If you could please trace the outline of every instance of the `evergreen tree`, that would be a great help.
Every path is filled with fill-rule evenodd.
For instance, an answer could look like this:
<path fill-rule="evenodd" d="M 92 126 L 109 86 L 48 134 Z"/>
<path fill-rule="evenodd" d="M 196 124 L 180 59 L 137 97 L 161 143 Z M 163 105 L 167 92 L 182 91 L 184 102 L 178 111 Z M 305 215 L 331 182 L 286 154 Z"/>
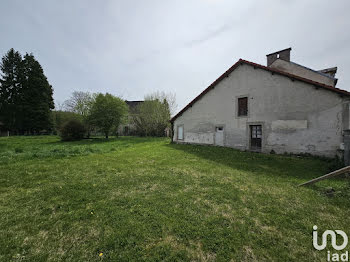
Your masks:
<path fill-rule="evenodd" d="M 32 54 L 26 54 L 23 59 L 24 69 L 24 73 L 25 77 L 23 83 L 23 96 L 24 98 L 22 102 L 24 119 L 23 124 L 24 128 L 27 132 L 34 133 L 43 130 L 50 130 L 52 127 L 52 118 L 51 109 L 54 109 L 53 90 L 46 77 L 41 66 Z"/>
<path fill-rule="evenodd" d="M 26 54 L 23 59 L 19 52 L 15 51 L 14 49 L 10 49 L 2 59 L 0 67 L 2 72 L 0 80 L 0 121 L 11 131 L 16 134 L 30 133 L 32 134 L 42 130 L 50 130 L 52 127 L 52 119 L 51 111 L 54 107 L 53 97 L 52 99 L 53 92 L 52 88 L 44 74 L 42 67 L 32 54 Z"/>
<path fill-rule="evenodd" d="M 6 128 L 12 131 L 16 132 L 22 128 L 21 124 L 21 110 L 18 106 L 21 100 L 21 93 L 22 89 L 21 80 L 23 76 L 22 57 L 20 53 L 16 51 L 12 47 L 3 57 L 0 66 L 2 72 L 0 80 L 0 120 Z"/>

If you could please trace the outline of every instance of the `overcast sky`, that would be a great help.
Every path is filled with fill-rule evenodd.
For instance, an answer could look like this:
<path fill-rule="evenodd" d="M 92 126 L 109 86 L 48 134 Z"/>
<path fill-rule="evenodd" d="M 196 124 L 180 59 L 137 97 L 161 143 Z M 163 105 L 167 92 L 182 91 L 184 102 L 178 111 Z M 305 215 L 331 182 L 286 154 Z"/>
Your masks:
<path fill-rule="evenodd" d="M 142 100 L 145 94 L 157 91 L 174 92 L 176 96 L 179 110 L 195 97 L 240 58 L 266 65 L 266 54 L 292 46 L 291 60 L 314 69 L 338 66 L 338 87 L 350 91 L 350 1 L 327 1 L 283 0 L 277 1 L 189 0 L 155 0 L 139 1 L 127 0 L 123 1 L 53 0 L 30 1 L 2 0 L 0 10 L 0 52 L 1 56 L 12 47 L 23 54 L 32 52 L 44 68 L 45 73 L 54 89 L 55 102 L 62 102 L 69 97 L 72 91 L 108 92 L 128 100 Z"/>

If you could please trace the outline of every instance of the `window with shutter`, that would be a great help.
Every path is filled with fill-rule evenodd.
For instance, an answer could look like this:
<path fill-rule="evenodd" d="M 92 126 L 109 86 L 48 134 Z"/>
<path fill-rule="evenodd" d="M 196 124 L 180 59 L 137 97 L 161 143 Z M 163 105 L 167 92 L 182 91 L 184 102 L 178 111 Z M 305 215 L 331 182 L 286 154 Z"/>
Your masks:
<path fill-rule="evenodd" d="M 248 114 L 248 97 L 240 97 L 242 98 L 238 98 L 238 116 L 247 116 Z"/>

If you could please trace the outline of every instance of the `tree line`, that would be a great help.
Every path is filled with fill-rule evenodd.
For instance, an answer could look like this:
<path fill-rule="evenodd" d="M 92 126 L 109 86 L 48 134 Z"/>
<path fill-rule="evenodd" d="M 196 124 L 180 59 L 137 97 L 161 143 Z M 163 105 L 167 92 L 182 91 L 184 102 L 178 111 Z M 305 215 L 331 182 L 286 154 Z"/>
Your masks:
<path fill-rule="evenodd" d="M 90 135 L 91 131 L 97 131 L 102 132 L 107 139 L 111 132 L 115 132 L 119 125 L 125 122 L 127 117 L 128 112 L 128 108 L 124 100 L 116 96 L 107 93 L 105 94 L 98 93 L 80 92 L 75 91 L 72 95 L 71 98 L 65 101 L 64 106 L 65 110 L 73 113 L 79 116 L 82 123 L 86 131 L 87 137 L 91 136 Z"/>
<path fill-rule="evenodd" d="M 118 135 L 118 127 L 122 124 L 130 124 L 133 128 L 133 135 L 144 136 L 165 136 L 165 128 L 170 128 L 170 117 L 172 113 L 176 108 L 175 96 L 171 93 L 167 94 L 163 92 L 156 92 L 145 96 L 144 102 L 130 111 L 125 102 L 121 98 L 110 95 L 96 94 L 87 92 L 75 91 L 68 100 L 63 103 L 60 111 L 56 111 L 56 122 L 58 126 L 67 121 L 68 117 L 75 121 L 80 120 L 84 127 L 88 138 L 91 133 L 102 132 L 107 139 L 110 133 Z M 61 118 L 67 118 L 62 122 Z M 57 129 L 63 129 L 59 127 Z"/>
<path fill-rule="evenodd" d="M 176 108 L 175 95 L 156 92 L 146 96 L 144 101 L 131 113 L 124 100 L 119 97 L 108 94 L 84 92 L 73 92 L 70 98 L 64 102 L 60 109 L 55 111 L 53 96 L 53 89 L 44 73 L 43 68 L 33 55 L 27 53 L 23 56 L 17 51 L 10 49 L 2 58 L 0 65 L 1 72 L 0 79 L 0 125 L 14 135 L 29 135 L 47 133 L 56 133 L 68 140 L 85 137 L 90 137 L 91 133 L 101 133 L 107 138 L 112 134 L 118 134 L 118 126 L 127 123 L 133 127 L 135 135 L 144 136 L 164 136 L 165 129 L 170 127 L 169 118 Z"/>

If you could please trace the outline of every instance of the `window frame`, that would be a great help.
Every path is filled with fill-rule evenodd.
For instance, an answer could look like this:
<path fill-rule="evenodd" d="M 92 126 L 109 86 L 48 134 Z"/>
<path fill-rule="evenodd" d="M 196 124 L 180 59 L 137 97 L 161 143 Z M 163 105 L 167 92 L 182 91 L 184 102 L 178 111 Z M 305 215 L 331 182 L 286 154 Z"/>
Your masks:
<path fill-rule="evenodd" d="M 176 128 L 177 134 L 177 140 L 179 141 L 183 141 L 184 139 L 184 126 L 182 123 L 181 125 L 177 125 L 177 130 Z M 182 129 L 182 139 L 179 138 L 179 130 L 180 126 Z"/>
<path fill-rule="evenodd" d="M 238 118 L 248 118 L 250 113 L 249 107 L 250 109 L 249 102 L 249 95 L 240 95 L 242 96 L 238 96 L 235 98 L 236 106 L 235 105 L 236 111 L 235 116 Z M 240 99 L 244 99 L 242 98 L 246 98 L 246 114 L 244 115 L 240 115 L 240 105 L 239 103 Z"/>

